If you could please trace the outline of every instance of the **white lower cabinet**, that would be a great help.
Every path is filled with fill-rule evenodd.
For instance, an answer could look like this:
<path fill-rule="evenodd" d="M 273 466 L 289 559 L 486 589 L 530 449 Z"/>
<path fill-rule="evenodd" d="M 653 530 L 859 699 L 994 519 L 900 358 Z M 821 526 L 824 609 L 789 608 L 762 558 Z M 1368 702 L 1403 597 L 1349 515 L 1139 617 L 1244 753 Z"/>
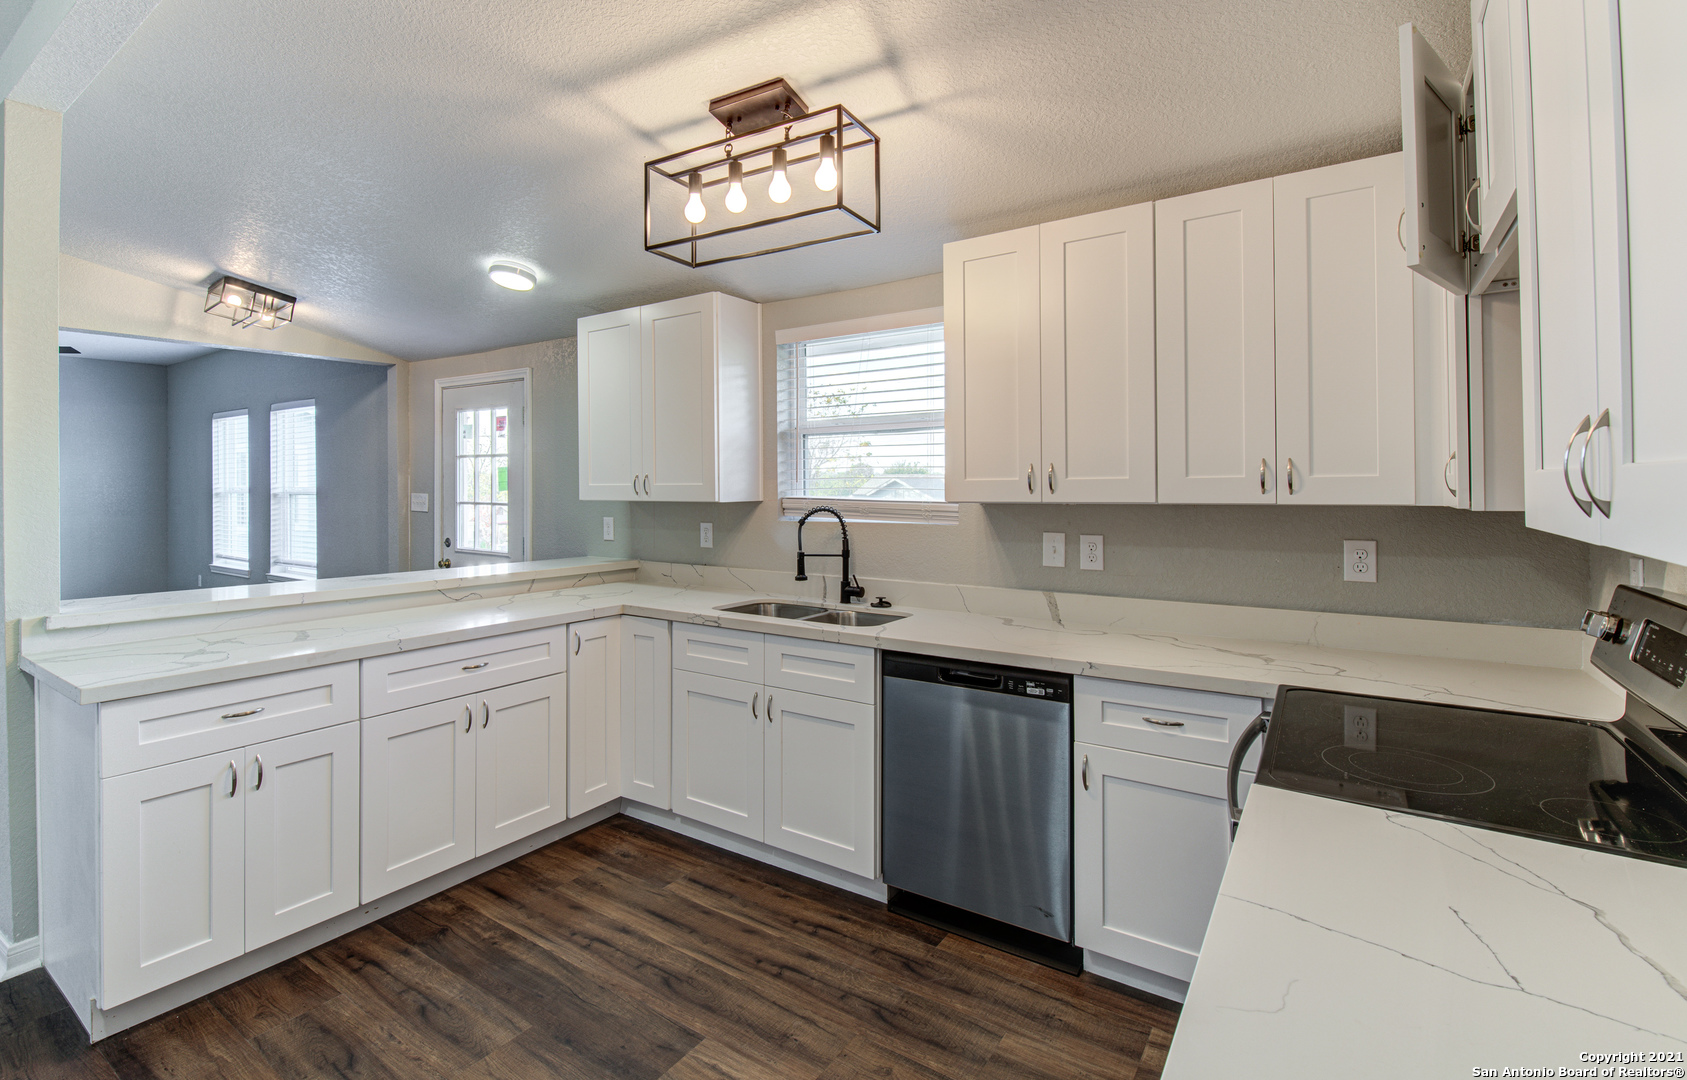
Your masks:
<path fill-rule="evenodd" d="M 1231 840 L 1224 768 L 1078 742 L 1075 748 L 1074 818 L 1075 943 L 1084 948 L 1186 982 L 1191 978 L 1228 858 Z M 1244 772 L 1241 787 L 1243 798 L 1252 777 Z"/>
<path fill-rule="evenodd" d="M 672 744 L 671 639 L 669 622 L 631 616 L 622 616 L 620 651 L 621 794 L 626 798 L 662 809 L 672 808 L 671 781 Z"/>
<path fill-rule="evenodd" d="M 622 630 L 620 617 L 607 617 L 569 626 L 568 734 L 568 815 L 578 815 L 621 796 L 622 772 L 621 704 L 622 676 L 620 660 Z"/>
<path fill-rule="evenodd" d="M 876 711 L 873 705 L 769 687 L 764 709 L 768 721 L 763 751 L 765 780 L 763 842 L 867 878 L 875 875 Z"/>
<path fill-rule="evenodd" d="M 689 671 L 673 671 L 673 809 L 677 814 L 759 841 L 763 839 L 763 740 L 761 716 L 762 686 Z"/>
<path fill-rule="evenodd" d="M 482 855 L 562 821 L 568 816 L 568 760 L 567 677 L 553 676 L 498 688 L 483 695 L 475 748 L 476 770 L 475 855 Z"/>

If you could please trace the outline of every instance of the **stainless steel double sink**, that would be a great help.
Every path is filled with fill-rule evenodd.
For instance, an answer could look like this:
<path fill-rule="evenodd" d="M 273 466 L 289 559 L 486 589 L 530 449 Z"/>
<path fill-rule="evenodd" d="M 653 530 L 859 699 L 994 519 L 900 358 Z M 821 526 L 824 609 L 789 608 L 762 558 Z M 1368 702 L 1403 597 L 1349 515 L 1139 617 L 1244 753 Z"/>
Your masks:
<path fill-rule="evenodd" d="M 905 614 L 863 610 L 830 608 L 797 602 L 770 600 L 760 600 L 721 606 L 715 610 L 828 625 L 863 627 L 879 626 L 905 618 Z"/>

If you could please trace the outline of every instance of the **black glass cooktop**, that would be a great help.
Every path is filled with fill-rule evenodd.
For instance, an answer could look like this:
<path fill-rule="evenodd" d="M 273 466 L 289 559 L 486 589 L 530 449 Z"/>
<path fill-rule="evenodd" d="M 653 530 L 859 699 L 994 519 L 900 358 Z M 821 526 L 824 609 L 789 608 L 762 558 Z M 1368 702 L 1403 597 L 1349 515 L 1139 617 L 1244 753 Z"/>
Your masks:
<path fill-rule="evenodd" d="M 1687 785 L 1643 726 L 1573 720 L 1287 688 L 1280 691 L 1266 734 L 1257 780 L 1272 786 L 1552 840 L 1687 865 Z"/>

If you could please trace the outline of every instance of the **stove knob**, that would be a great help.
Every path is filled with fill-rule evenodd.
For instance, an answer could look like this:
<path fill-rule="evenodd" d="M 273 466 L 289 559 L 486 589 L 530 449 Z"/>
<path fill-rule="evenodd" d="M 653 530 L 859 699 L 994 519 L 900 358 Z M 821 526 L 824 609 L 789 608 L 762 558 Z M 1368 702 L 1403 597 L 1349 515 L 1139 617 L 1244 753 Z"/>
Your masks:
<path fill-rule="evenodd" d="M 1624 636 L 1625 622 L 1617 615 L 1607 612 L 1589 610 L 1585 613 L 1582 623 L 1582 629 L 1585 634 L 1603 641 L 1614 642 L 1621 641 Z"/>

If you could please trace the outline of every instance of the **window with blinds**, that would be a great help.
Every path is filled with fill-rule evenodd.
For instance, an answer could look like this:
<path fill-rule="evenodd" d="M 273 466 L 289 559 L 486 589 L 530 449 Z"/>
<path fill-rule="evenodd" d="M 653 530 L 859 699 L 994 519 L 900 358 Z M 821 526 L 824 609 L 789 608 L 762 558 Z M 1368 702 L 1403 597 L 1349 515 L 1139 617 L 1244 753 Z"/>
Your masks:
<path fill-rule="evenodd" d="M 316 490 L 317 474 L 315 408 L 313 400 L 272 405 L 270 415 L 270 576 L 297 579 L 314 579 L 317 575 L 317 533 Z"/>
<path fill-rule="evenodd" d="M 896 325 L 897 317 L 874 320 L 870 329 L 808 337 L 788 331 L 779 334 L 779 470 L 783 513 L 796 516 L 817 505 L 833 505 L 849 518 L 871 520 L 954 521 L 958 511 L 944 500 L 944 326 L 927 311 L 915 325 Z M 848 327 L 843 325 L 811 328 L 820 332 Z"/>
<path fill-rule="evenodd" d="M 248 414 L 246 410 L 213 414 L 212 423 L 212 567 L 246 576 L 249 570 L 249 461 Z"/>

